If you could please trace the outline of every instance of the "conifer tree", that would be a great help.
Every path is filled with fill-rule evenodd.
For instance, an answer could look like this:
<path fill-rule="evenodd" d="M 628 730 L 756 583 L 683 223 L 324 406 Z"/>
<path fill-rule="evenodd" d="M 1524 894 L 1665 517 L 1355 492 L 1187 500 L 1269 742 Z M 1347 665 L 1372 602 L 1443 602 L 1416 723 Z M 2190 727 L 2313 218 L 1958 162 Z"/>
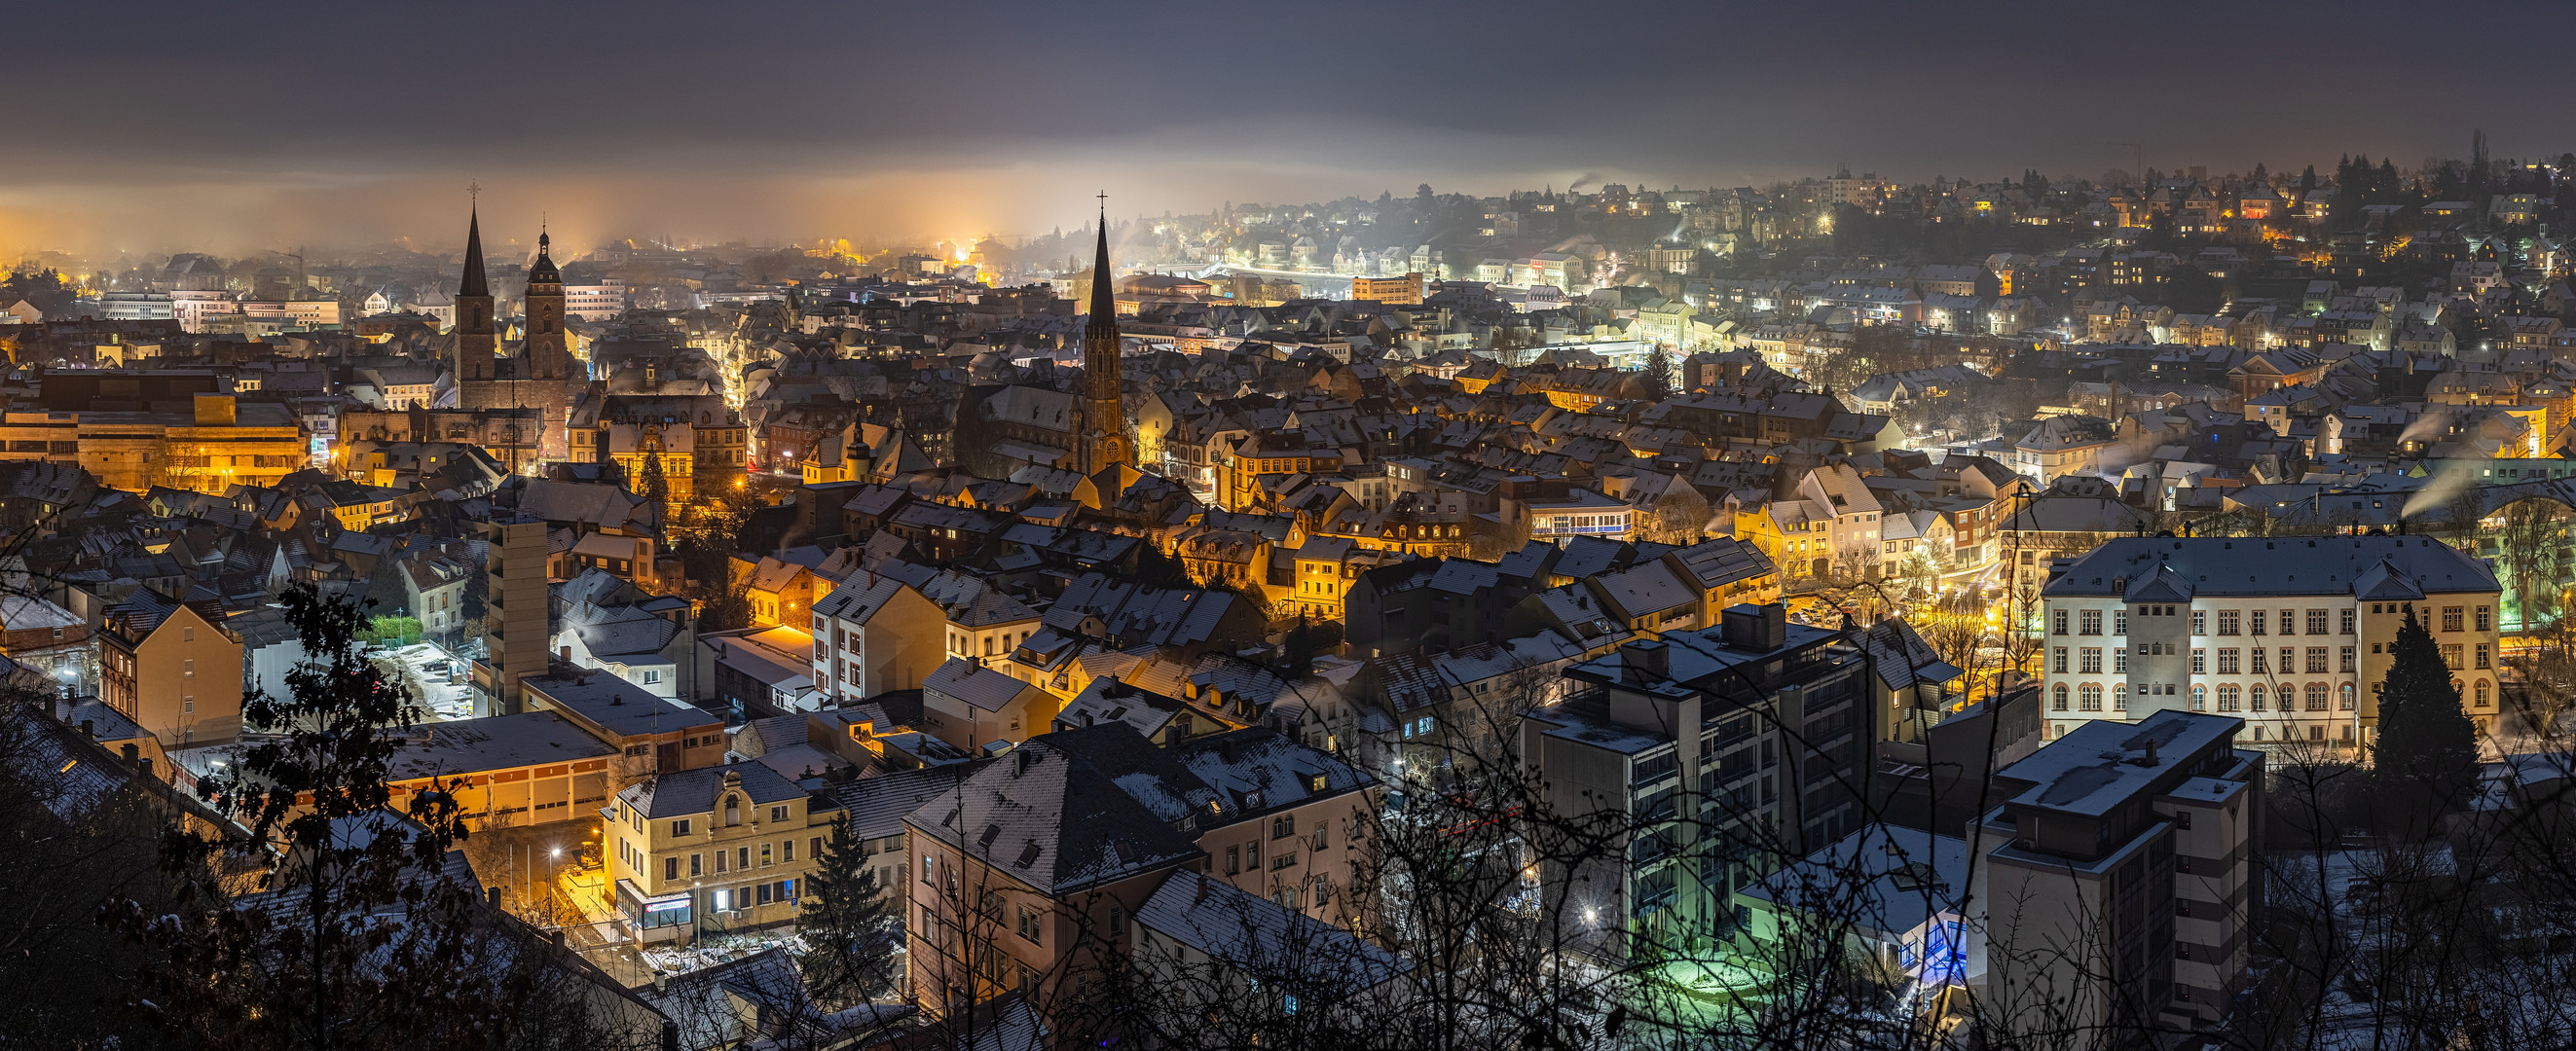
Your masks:
<path fill-rule="evenodd" d="M 1650 355 L 1644 367 L 1642 379 L 1649 398 L 1659 401 L 1672 397 L 1676 392 L 1678 367 L 1670 352 L 1659 346 Z"/>
<path fill-rule="evenodd" d="M 669 490 L 658 449 L 648 449 L 641 458 L 635 495 L 643 497 L 658 508 L 667 508 Z"/>
<path fill-rule="evenodd" d="M 879 996 L 892 988 L 897 965 L 893 954 L 899 933 L 890 895 L 881 894 L 875 870 L 857 844 L 847 842 L 848 835 L 828 836 L 814 871 L 808 878 L 798 925 L 804 948 L 797 963 L 816 1002 L 836 1010 Z"/>
<path fill-rule="evenodd" d="M 2409 608 L 2392 649 L 2392 663 L 2379 699 L 2379 728 L 2375 748 L 2376 779 L 2385 817 L 2396 821 L 2408 832 L 2429 831 L 2432 820 L 2456 804 L 2476 782 L 2478 754 L 2474 727 L 2460 706 L 2459 691 L 2451 680 L 2451 671 L 2426 624 Z"/>

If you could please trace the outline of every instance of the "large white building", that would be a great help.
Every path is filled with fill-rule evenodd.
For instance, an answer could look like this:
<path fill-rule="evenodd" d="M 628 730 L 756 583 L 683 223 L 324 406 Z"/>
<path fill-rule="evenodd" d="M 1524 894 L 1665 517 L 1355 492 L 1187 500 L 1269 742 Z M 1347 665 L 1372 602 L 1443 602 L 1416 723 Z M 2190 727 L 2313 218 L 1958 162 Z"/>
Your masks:
<path fill-rule="evenodd" d="M 595 283 L 567 284 L 564 288 L 566 314 L 583 321 L 605 321 L 614 319 L 626 310 L 627 288 L 623 278 L 604 278 Z"/>
<path fill-rule="evenodd" d="M 2408 609 L 2425 621 L 2454 672 L 2464 708 L 2482 732 L 2492 732 L 2499 701 L 2498 581 L 2488 564 L 2430 538 L 2406 536 L 2266 538 L 2131 538 L 2112 541 L 2081 557 L 2058 562 L 2043 590 L 2043 736 L 2052 740 L 2095 720 L 2139 720 L 2161 709 L 2241 716 L 2246 725 L 2241 743 L 2258 745 L 2292 739 L 2347 745 L 2368 741 L 2377 721 L 2377 692 L 2389 669 L 2388 652 Z"/>

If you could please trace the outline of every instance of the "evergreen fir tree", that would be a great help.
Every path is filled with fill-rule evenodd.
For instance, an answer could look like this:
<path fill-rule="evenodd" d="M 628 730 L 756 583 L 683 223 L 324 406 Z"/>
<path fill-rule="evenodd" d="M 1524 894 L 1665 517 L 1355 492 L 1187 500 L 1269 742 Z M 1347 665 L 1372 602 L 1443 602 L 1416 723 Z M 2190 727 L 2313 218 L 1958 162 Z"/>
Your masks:
<path fill-rule="evenodd" d="M 1313 626 L 1307 616 L 1301 613 L 1296 623 L 1284 637 L 1281 673 L 1283 677 L 1292 681 L 1300 680 L 1312 673 L 1312 663 L 1317 649 Z"/>
<path fill-rule="evenodd" d="M 2457 803 L 2476 782 L 2478 754 L 2474 727 L 2462 709 L 2452 673 L 2426 624 L 2409 608 L 2392 649 L 2392 663 L 2379 700 L 2379 727 L 2375 748 L 2376 778 L 2384 818 L 2396 820 L 2408 832 L 2429 831 L 2432 820 Z"/>
<path fill-rule="evenodd" d="M 877 997 L 893 988 L 897 965 L 894 955 L 899 934 L 890 895 L 880 894 L 876 871 L 864 853 L 844 835 L 826 836 L 824 849 L 806 883 L 797 930 L 805 946 L 797 964 L 814 998 L 829 1009 L 836 1010 Z"/>
<path fill-rule="evenodd" d="M 1650 355 L 1644 367 L 1642 377 L 1649 399 L 1661 401 L 1672 396 L 1676 390 L 1676 364 L 1672 355 L 1659 345 Z"/>
<path fill-rule="evenodd" d="M 667 509 L 669 489 L 658 450 L 649 450 L 640 457 L 642 462 L 639 468 L 635 494 L 643 497 L 659 508 Z"/>

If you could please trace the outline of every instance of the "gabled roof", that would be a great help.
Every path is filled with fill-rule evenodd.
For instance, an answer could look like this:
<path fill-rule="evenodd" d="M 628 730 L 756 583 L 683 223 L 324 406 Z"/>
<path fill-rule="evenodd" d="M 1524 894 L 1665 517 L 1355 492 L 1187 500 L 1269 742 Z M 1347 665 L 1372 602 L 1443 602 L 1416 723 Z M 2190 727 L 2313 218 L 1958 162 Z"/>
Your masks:
<path fill-rule="evenodd" d="M 958 782 L 984 765 L 986 760 L 967 763 L 954 763 L 886 773 L 828 787 L 823 791 L 848 813 L 848 834 L 856 840 L 872 840 L 902 835 L 905 817 L 955 789 Z"/>
<path fill-rule="evenodd" d="M 1240 820 L 1374 785 L 1373 778 L 1325 752 L 1295 742 L 1266 726 L 1194 739 L 1171 749 L 1199 780 L 1226 796 L 1231 820 Z"/>
<path fill-rule="evenodd" d="M 1169 877 L 1136 913 L 1137 923 L 1232 970 L 1257 978 L 1338 993 L 1353 993 L 1376 987 L 1410 971 L 1410 962 L 1338 928 L 1199 873 L 1184 870 Z"/>
<path fill-rule="evenodd" d="M 1001 759 L 970 774 L 955 791 L 931 800 L 905 820 L 910 829 L 982 859 L 989 867 L 1051 895 L 1061 895 L 1202 857 L 1195 840 L 1199 813 L 1223 814 L 1220 796 L 1166 753 L 1149 744 L 1125 723 L 1114 722 L 1034 736 Z"/>
<path fill-rule="evenodd" d="M 961 658 L 951 657 L 922 681 L 923 690 L 953 698 L 987 712 L 999 711 L 1024 692 L 1035 688 L 1022 681 Z"/>
<path fill-rule="evenodd" d="M 650 819 L 680 818 L 712 813 L 719 808 L 727 791 L 739 790 L 751 805 L 763 805 L 786 802 L 807 796 L 807 792 L 756 760 L 661 774 L 621 790 L 618 797 Z"/>

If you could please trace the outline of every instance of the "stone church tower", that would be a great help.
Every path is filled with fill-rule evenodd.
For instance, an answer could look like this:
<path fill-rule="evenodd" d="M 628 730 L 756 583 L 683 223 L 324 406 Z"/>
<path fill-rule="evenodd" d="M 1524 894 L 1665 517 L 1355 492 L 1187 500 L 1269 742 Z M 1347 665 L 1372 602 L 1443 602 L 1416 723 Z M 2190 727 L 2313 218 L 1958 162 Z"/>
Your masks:
<path fill-rule="evenodd" d="M 493 300 L 485 274 L 485 262 L 479 235 L 479 209 L 470 215 L 463 275 L 455 299 L 455 370 L 461 407 L 482 408 L 471 401 L 480 385 L 495 378 L 497 343 Z"/>
<path fill-rule="evenodd" d="M 486 276 L 477 215 L 470 219 L 465 264 L 456 301 L 455 349 L 458 407 L 467 410 L 517 410 L 530 416 L 522 439 L 541 459 L 560 460 L 568 457 L 567 417 L 575 395 L 588 385 L 587 375 L 580 375 L 568 348 L 562 276 L 550 256 L 550 235 L 541 231 L 538 256 L 529 269 L 524 337 L 515 354 L 500 354 L 492 297 Z"/>
<path fill-rule="evenodd" d="M 1090 295 L 1089 314 L 1082 339 L 1084 367 L 1083 431 L 1081 438 L 1081 473 L 1091 477 L 1114 466 L 1133 466 L 1133 451 L 1126 435 L 1120 372 L 1121 336 L 1116 320 L 1114 296 L 1111 287 L 1104 207 L 1102 214 Z"/>

